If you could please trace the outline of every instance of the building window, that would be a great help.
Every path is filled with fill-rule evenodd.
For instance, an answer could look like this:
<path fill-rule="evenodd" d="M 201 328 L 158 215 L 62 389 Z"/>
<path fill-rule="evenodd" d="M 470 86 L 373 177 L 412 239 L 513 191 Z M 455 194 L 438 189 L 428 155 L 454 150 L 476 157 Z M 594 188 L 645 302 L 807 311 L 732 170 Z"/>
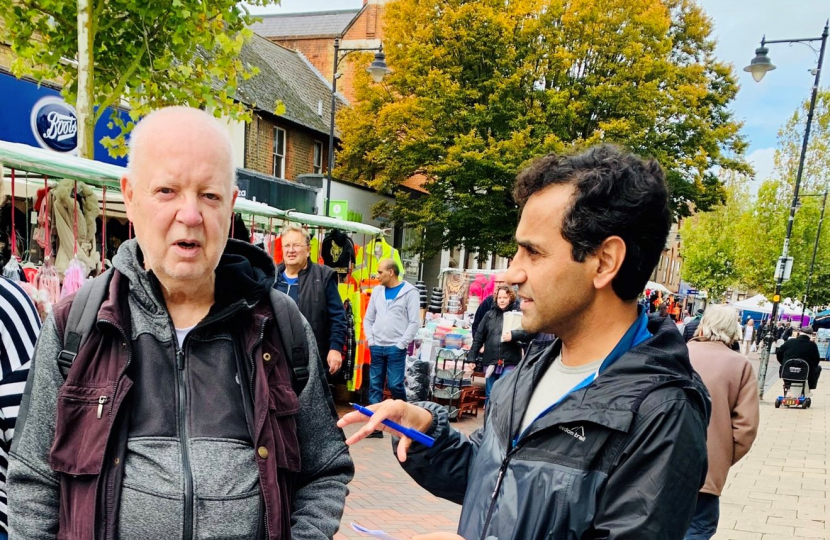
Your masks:
<path fill-rule="evenodd" d="M 313 173 L 318 174 L 322 173 L 323 155 L 323 143 L 319 141 L 314 141 L 313 156 Z"/>
<path fill-rule="evenodd" d="M 274 127 L 273 166 L 273 175 L 278 178 L 285 178 L 286 139 L 287 135 L 285 130 L 278 127 Z"/>

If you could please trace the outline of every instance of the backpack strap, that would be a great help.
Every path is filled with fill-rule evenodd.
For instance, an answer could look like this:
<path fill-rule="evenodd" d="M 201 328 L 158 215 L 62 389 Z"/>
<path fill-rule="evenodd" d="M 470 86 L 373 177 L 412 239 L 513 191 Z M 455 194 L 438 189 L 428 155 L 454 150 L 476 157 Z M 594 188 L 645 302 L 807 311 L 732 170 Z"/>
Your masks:
<path fill-rule="evenodd" d="M 271 302 L 286 355 L 292 370 L 293 388 L 297 396 L 301 393 L 309 379 L 309 351 L 304 327 L 302 323 L 302 316 L 297 305 L 290 297 L 272 287 L 270 294 Z"/>
<path fill-rule="evenodd" d="M 98 311 L 106 298 L 113 273 L 111 268 L 101 275 L 86 283 L 82 287 L 75 295 L 72 302 L 64 329 L 63 348 L 59 354 L 57 362 L 62 378 L 66 380 L 73 363 L 81 347 L 86 341 L 96 322 Z"/>

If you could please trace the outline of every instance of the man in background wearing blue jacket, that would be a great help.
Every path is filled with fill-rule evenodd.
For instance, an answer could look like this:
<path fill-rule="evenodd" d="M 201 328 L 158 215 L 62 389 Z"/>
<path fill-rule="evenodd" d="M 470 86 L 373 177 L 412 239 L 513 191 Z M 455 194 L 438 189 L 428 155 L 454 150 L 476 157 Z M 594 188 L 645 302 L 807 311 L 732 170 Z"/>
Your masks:
<path fill-rule="evenodd" d="M 373 289 L 370 301 L 364 320 L 364 330 L 371 354 L 369 401 L 373 404 L 380 403 L 383 399 L 384 384 L 388 379 L 388 385 L 393 399 L 406 401 L 404 381 L 407 348 L 414 339 L 420 324 L 420 307 L 418 290 L 411 284 L 401 280 L 398 267 L 392 259 L 383 259 L 378 266 L 378 278 L 381 284 Z M 383 431 L 377 430 L 368 435 L 373 438 L 383 438 Z"/>
<path fill-rule="evenodd" d="M 706 434 L 710 409 L 708 392 L 690 363 L 685 342 L 669 318 L 650 318 L 637 302 L 662 252 L 672 222 L 664 173 L 655 160 L 645 160 L 614 146 L 601 145 L 575 155 L 543 157 L 519 174 L 513 195 L 522 212 L 516 234 L 517 252 L 506 275 L 507 282 L 518 286 L 525 331 L 556 334 L 554 343 L 533 342 L 517 368 L 493 386 L 484 426 L 468 437 L 451 427 L 446 410 L 438 404 L 389 401 L 371 407 L 376 413 L 369 419 L 358 412 L 344 416 L 337 425 L 366 422 L 346 443 L 352 445 L 378 427 L 387 418 L 435 438 L 432 448 L 404 437 L 392 440 L 403 467 L 419 484 L 433 494 L 463 504 L 458 533 L 433 533 L 417 540 L 545 540 L 553 538 L 591 540 L 682 540 L 690 523 L 707 470 Z"/>

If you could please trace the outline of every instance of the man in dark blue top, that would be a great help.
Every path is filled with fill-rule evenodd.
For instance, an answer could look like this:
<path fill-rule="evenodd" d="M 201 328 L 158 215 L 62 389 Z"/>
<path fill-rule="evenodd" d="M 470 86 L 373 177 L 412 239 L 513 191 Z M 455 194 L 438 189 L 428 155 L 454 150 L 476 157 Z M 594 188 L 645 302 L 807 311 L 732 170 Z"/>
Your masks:
<path fill-rule="evenodd" d="M 282 237 L 283 262 L 279 266 L 275 287 L 286 294 L 294 300 L 314 331 L 320 356 L 326 358 L 330 375 L 335 375 L 342 365 L 342 353 L 346 335 L 346 328 L 344 308 L 337 287 L 338 283 L 335 272 L 326 266 L 315 264 L 309 259 L 310 241 L 308 233 L 299 225 L 289 225 L 283 229 Z"/>

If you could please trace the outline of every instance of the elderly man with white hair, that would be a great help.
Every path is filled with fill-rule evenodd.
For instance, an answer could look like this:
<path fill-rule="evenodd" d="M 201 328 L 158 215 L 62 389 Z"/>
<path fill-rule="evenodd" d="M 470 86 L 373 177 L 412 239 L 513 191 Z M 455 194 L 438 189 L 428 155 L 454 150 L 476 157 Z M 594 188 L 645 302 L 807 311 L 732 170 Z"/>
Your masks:
<path fill-rule="evenodd" d="M 273 262 L 265 251 L 227 237 L 236 196 L 230 139 L 213 117 L 197 109 L 174 107 L 153 112 L 138 123 L 131 136 L 128 174 L 120 181 L 128 214 L 137 239 L 123 243 L 113 261 L 114 269 L 57 305 L 44 326 L 33 360 L 8 471 L 10 536 L 20 539 L 70 538 L 171 539 L 332 539 L 338 528 L 353 467 L 341 430 L 336 427 L 322 365 L 312 331 L 290 299 L 272 289 L 276 274 Z"/>
<path fill-rule="evenodd" d="M 740 327 L 736 325 L 737 311 L 730 306 L 712 305 L 704 313 L 695 337 L 687 343 L 692 367 L 697 371 L 710 393 L 712 409 L 707 435 L 708 470 L 705 482 L 699 493 L 695 513 L 685 540 L 707 540 L 715 534 L 719 518 L 719 499 L 726 480 L 729 468 L 740 460 L 750 449 L 757 434 L 759 422 L 759 402 L 757 385 L 753 370 L 746 356 L 731 349 L 732 344 L 741 339 Z"/>

